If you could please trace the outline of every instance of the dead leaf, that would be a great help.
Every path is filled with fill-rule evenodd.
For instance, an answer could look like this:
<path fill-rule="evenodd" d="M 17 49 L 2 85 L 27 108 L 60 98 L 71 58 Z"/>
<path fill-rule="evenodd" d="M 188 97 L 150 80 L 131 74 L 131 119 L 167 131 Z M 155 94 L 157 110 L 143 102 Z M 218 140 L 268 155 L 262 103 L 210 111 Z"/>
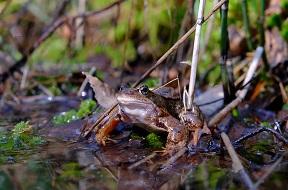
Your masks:
<path fill-rule="evenodd" d="M 103 82 L 96 77 L 94 77 L 91 75 L 87 73 L 84 73 L 88 80 L 95 94 L 95 98 L 100 106 L 107 109 L 111 107 L 117 103 L 116 97 L 115 94 L 116 94 L 114 89 L 113 89 L 107 84 Z"/>

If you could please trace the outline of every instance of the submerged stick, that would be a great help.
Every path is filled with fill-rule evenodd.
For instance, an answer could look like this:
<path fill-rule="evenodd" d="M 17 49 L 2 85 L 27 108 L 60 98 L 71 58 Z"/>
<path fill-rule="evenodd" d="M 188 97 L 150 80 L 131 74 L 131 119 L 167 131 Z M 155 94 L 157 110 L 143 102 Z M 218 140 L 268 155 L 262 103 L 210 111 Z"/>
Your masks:
<path fill-rule="evenodd" d="M 276 168 L 281 162 L 283 159 L 283 158 L 287 152 L 283 154 L 276 162 L 271 165 L 271 167 L 269 167 L 266 173 L 262 176 L 258 180 L 255 184 L 255 189 L 257 189 L 269 176 Z"/>
<path fill-rule="evenodd" d="M 165 168 L 166 168 L 173 164 L 174 162 L 175 164 L 175 161 L 179 158 L 184 154 L 185 154 L 185 153 L 188 149 L 189 148 L 185 147 L 181 149 L 177 152 L 169 159 L 160 167 Z"/>
<path fill-rule="evenodd" d="M 245 170 L 245 169 L 241 163 L 241 162 L 229 138 L 226 133 L 222 132 L 221 135 L 221 137 L 224 143 L 231 158 L 233 163 L 232 165 L 233 169 L 236 173 L 239 173 L 241 178 L 243 181 L 243 182 L 248 189 L 252 190 L 256 189 L 251 179 Z"/>
<path fill-rule="evenodd" d="M 134 168 L 139 166 L 140 165 L 153 158 L 158 154 L 155 152 L 153 152 L 153 153 L 142 159 L 129 166 L 128 169 L 130 170 Z"/>
<path fill-rule="evenodd" d="M 288 140 L 282 135 L 278 132 L 273 129 L 265 127 L 260 127 L 256 129 L 252 132 L 246 135 L 241 137 L 233 142 L 234 146 L 236 144 L 242 143 L 241 142 L 258 134 L 264 131 L 269 132 L 267 133 L 271 133 L 280 141 L 281 141 L 287 145 L 288 145 Z"/>

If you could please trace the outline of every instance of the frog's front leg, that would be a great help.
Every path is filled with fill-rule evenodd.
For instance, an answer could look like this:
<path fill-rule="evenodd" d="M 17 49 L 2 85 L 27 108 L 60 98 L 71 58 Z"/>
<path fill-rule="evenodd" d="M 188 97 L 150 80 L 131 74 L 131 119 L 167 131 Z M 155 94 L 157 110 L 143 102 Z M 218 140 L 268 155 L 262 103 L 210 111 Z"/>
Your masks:
<path fill-rule="evenodd" d="M 96 133 L 96 139 L 97 143 L 104 145 L 106 144 L 106 142 L 107 138 L 112 131 L 116 128 L 120 121 L 121 120 L 117 117 L 109 119 L 109 121 L 107 121 L 107 123 L 100 128 Z"/>
<path fill-rule="evenodd" d="M 96 133 L 95 138 L 98 144 L 105 145 L 105 140 L 106 142 L 107 138 L 110 134 L 117 126 L 121 120 L 119 113 L 119 108 L 117 111 L 117 109 L 113 111 L 107 116 L 105 118 L 99 125 L 101 127 L 98 127 Z"/>
<path fill-rule="evenodd" d="M 177 152 L 186 146 L 188 142 L 188 131 L 186 127 L 179 122 L 180 121 L 171 116 L 167 116 L 169 117 L 162 118 L 162 117 L 158 119 L 158 122 L 162 124 L 167 127 L 166 128 L 168 133 L 164 154 L 169 154 L 171 155 Z"/>

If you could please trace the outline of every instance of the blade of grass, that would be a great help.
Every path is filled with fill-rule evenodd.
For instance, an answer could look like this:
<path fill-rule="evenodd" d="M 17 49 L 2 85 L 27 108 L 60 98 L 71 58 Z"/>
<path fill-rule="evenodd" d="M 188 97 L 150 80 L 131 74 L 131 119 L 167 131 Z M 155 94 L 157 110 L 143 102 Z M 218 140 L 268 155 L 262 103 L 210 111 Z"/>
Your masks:
<path fill-rule="evenodd" d="M 247 41 L 248 49 L 250 52 L 253 48 L 252 40 L 252 36 L 250 30 L 250 24 L 248 12 L 247 0 L 242 0 L 241 4 L 243 20 L 244 24 L 245 34 L 246 32 L 246 37 Z"/>
<path fill-rule="evenodd" d="M 228 9 L 229 1 L 226 1 L 221 7 L 221 44 L 220 42 L 221 48 L 221 57 L 220 61 L 221 71 L 221 75 L 223 87 L 224 97 L 224 103 L 226 104 L 230 102 L 235 98 L 235 89 L 233 75 L 234 74 L 228 73 L 228 68 L 227 62 L 229 45 L 228 30 Z"/>

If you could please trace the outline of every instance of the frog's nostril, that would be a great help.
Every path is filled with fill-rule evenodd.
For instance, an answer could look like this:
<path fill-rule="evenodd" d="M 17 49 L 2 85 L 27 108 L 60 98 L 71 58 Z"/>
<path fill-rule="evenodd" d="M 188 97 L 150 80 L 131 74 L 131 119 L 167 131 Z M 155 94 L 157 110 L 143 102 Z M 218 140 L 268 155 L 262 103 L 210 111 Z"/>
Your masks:
<path fill-rule="evenodd" d="M 129 88 L 128 85 L 124 84 L 125 85 L 121 85 L 119 88 L 119 92 L 124 91 L 124 90 Z"/>

